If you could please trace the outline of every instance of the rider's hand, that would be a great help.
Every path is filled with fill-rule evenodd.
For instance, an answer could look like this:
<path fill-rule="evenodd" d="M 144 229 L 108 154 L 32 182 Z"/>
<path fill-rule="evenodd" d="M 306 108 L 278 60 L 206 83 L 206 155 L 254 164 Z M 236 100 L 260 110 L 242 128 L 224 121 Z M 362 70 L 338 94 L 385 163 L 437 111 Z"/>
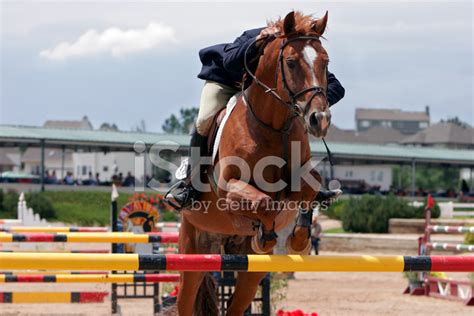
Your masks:
<path fill-rule="evenodd" d="M 274 26 L 269 26 L 261 31 L 259 35 L 258 35 L 256 39 L 259 40 L 273 35 L 275 36 L 279 36 L 281 31 L 280 30 L 280 29 Z"/>

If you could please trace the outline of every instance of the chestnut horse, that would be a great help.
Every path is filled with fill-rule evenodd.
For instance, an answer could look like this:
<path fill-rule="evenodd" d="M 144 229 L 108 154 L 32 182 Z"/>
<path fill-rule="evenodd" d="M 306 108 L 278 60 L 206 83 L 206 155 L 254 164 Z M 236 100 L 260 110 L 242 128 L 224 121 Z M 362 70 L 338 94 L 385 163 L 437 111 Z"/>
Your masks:
<path fill-rule="evenodd" d="M 313 170 L 308 173 L 313 180 L 304 177 L 304 181 L 293 177 L 293 171 L 306 165 L 310 158 L 308 132 L 318 137 L 325 136 L 330 124 L 330 113 L 326 97 L 328 56 L 320 40 L 327 24 L 327 13 L 323 18 L 315 20 L 298 12 L 290 12 L 284 19 L 272 23 L 283 32 L 278 37 L 254 42 L 261 53 L 254 68 L 246 61 L 247 73 L 253 80 L 238 98 L 232 112 L 223 128 L 218 154 L 218 165 L 229 157 L 239 158 L 232 163 L 221 165 L 212 172 L 208 171 L 210 182 L 214 179 L 217 189 L 200 195 L 201 204 L 182 211 L 179 247 L 182 254 L 234 254 L 271 253 L 276 243 L 276 232 L 293 222 L 298 217 L 293 233 L 288 237 L 287 248 L 290 253 L 308 254 L 310 248 L 311 210 L 287 206 L 291 203 L 282 203 L 278 209 L 272 208 L 272 202 L 313 202 L 319 189 L 319 175 Z M 213 299 L 215 295 L 212 291 L 212 275 L 204 272 L 182 272 L 178 300 L 178 313 L 182 316 L 218 314 L 218 308 Z M 236 286 L 226 315 L 242 315 L 254 298 L 259 284 L 266 272 L 238 272 Z M 255 174 L 249 176 L 244 173 L 245 167 L 241 165 L 246 163 L 250 170 L 257 170 L 267 157 L 278 157 L 286 164 L 272 163 L 262 168 L 259 176 L 270 185 L 262 188 Z M 269 186 L 299 181 L 300 189 L 269 190 Z M 233 203 L 242 207 L 222 210 Z M 254 74 L 250 68 L 256 69 Z"/>

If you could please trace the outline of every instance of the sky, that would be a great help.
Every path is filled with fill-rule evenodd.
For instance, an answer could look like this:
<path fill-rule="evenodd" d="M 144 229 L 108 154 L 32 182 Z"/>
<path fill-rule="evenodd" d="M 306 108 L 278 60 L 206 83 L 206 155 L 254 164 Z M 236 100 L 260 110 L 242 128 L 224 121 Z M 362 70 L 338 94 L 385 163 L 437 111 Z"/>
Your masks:
<path fill-rule="evenodd" d="M 201 65 L 198 56 L 199 49 L 218 43 L 231 42 L 247 29 L 263 26 L 267 20 L 276 19 L 294 9 L 320 17 L 327 9 L 329 16 L 324 45 L 330 56 L 329 68 L 338 78 L 346 89 L 346 97 L 332 108 L 332 123 L 341 128 L 354 128 L 355 108 L 398 108 L 404 110 L 423 111 L 426 105 L 430 106 L 432 122 L 456 116 L 474 126 L 473 83 L 473 1 L 367 1 L 245 2 L 188 2 L 34 1 L 0 1 L 1 26 L 0 33 L 0 124 L 41 125 L 47 120 L 78 120 L 87 115 L 96 129 L 104 122 L 115 123 L 122 130 L 130 130 L 144 120 L 148 131 L 161 132 L 162 122 L 172 114 L 177 114 L 180 108 L 198 106 L 203 81 L 196 77 Z"/>

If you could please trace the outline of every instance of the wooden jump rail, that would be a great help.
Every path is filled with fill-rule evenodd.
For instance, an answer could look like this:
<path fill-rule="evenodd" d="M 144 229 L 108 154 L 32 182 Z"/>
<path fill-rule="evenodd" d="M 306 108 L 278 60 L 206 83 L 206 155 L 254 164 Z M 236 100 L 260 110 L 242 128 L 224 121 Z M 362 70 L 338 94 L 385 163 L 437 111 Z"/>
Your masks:
<path fill-rule="evenodd" d="M 73 250 L 55 251 L 55 253 L 110 253 L 110 250 L 106 249 L 83 249 L 85 250 L 80 249 L 82 250 Z M 178 248 L 174 247 L 160 247 L 156 250 L 161 254 L 167 254 L 178 253 Z M 0 253 L 21 253 L 30 252 L 32 251 L 18 250 L 0 250 Z M 33 252 L 40 253 L 50 253 L 51 251 L 36 250 Z"/>
<path fill-rule="evenodd" d="M 0 242 L 6 243 L 15 242 L 57 242 L 80 243 L 153 243 L 157 242 L 166 243 L 178 243 L 178 233 L 157 233 L 135 234 L 127 232 L 114 232 L 112 233 L 0 233 Z"/>
<path fill-rule="evenodd" d="M 55 253 L 110 253 L 110 250 L 106 249 L 83 249 L 79 250 L 69 250 L 59 251 L 55 251 Z M 0 253 L 21 253 L 30 252 L 32 251 L 20 250 L 0 250 Z M 50 251 L 36 250 L 33 252 L 42 253 L 48 253 L 52 251 Z"/>
<path fill-rule="evenodd" d="M 47 304 L 52 303 L 103 303 L 105 298 L 110 294 L 107 292 L 0 292 L 0 303 L 32 304 L 45 303 Z"/>
<path fill-rule="evenodd" d="M 407 288 L 404 292 L 413 295 L 423 295 L 452 300 L 461 300 L 467 305 L 474 305 L 474 289 L 470 281 L 461 281 L 444 278 L 437 278 L 429 276 L 427 273 L 420 273 L 419 278 L 423 283 L 423 287 L 413 289 Z M 419 239 L 418 255 L 429 255 L 431 250 L 463 252 L 474 252 L 474 245 L 431 242 L 431 233 L 444 233 L 455 234 L 474 233 L 474 227 L 462 226 L 453 226 L 431 225 L 431 214 L 434 202 L 431 196 L 429 196 L 427 205 L 425 209 L 425 227 L 424 234 Z M 466 258 L 474 258 L 473 254 L 468 256 L 458 256 Z M 444 273 L 450 270 L 445 270 Z"/>
<path fill-rule="evenodd" d="M 433 225 L 427 225 L 427 230 L 432 233 L 444 233 L 453 234 L 470 233 L 474 233 L 474 226 L 453 226 Z"/>
<path fill-rule="evenodd" d="M 37 227 L 17 226 L 13 226 L 15 227 L 0 228 L 0 232 L 20 233 L 27 232 L 40 232 L 44 233 L 48 232 L 53 233 L 58 233 L 79 232 L 83 233 L 88 232 L 107 232 L 109 231 L 107 227 L 50 227 L 52 226 L 44 227 Z"/>
<path fill-rule="evenodd" d="M 179 282 L 180 274 L 106 274 L 102 273 L 94 274 L 43 274 L 34 275 L 28 274 L 0 274 L 0 283 L 132 283 L 143 282 L 150 283 L 173 282 Z"/>
<path fill-rule="evenodd" d="M 474 245 L 460 244 L 445 243 L 431 242 L 427 242 L 425 245 L 427 249 L 432 250 L 439 250 L 443 251 L 443 250 L 447 251 L 468 252 L 474 252 Z"/>
<path fill-rule="evenodd" d="M 0 253 L 0 269 L 11 270 L 112 270 L 134 271 L 143 270 L 168 271 L 234 271 L 267 272 L 298 271 L 305 272 L 389 272 L 422 271 L 474 272 L 474 256 L 318 256 L 282 255 L 185 255 L 181 254 L 159 255 L 119 254 L 91 254 L 25 253 Z"/>

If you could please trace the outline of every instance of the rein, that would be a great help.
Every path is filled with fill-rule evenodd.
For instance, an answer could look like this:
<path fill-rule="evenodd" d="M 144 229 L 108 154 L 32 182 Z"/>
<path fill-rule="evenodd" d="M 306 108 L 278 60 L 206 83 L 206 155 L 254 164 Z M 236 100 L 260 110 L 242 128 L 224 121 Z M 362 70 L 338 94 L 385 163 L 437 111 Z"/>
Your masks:
<path fill-rule="evenodd" d="M 275 73 L 274 89 L 270 87 L 258 79 L 255 74 L 251 71 L 247 60 L 248 52 L 259 40 L 265 40 L 262 51 L 268 43 L 275 39 L 274 35 L 262 39 L 255 39 L 246 49 L 244 55 L 244 65 L 246 72 L 259 87 L 263 89 L 265 93 L 269 94 L 283 105 L 289 109 L 289 114 L 285 123 L 282 129 L 277 129 L 261 120 L 256 114 L 251 104 L 246 92 L 245 85 L 242 85 L 242 93 L 243 101 L 250 110 L 252 115 L 260 125 L 275 132 L 282 134 L 283 154 L 283 158 L 285 162 L 283 169 L 283 178 L 288 178 L 289 170 L 288 162 L 289 158 L 289 135 L 295 118 L 301 118 L 305 127 L 306 133 L 308 129 L 307 124 L 304 119 L 304 116 L 308 110 L 309 105 L 316 95 L 322 94 L 327 101 L 326 91 L 323 87 L 317 86 L 309 87 L 295 93 L 291 89 L 288 84 L 284 69 L 283 52 L 286 46 L 293 42 L 301 40 L 320 40 L 319 36 L 299 36 L 291 39 L 285 40 L 280 44 L 277 69 Z M 290 101 L 285 101 L 277 92 L 278 76 L 279 72 L 281 75 L 283 86 L 288 95 Z M 297 100 L 311 91 L 311 96 L 304 106 L 299 105 Z M 330 164 L 333 165 L 331 153 L 323 137 L 323 142 L 325 146 Z M 279 200 L 282 191 L 277 192 L 276 200 Z M 285 191 L 288 192 L 289 187 L 288 185 Z"/>

